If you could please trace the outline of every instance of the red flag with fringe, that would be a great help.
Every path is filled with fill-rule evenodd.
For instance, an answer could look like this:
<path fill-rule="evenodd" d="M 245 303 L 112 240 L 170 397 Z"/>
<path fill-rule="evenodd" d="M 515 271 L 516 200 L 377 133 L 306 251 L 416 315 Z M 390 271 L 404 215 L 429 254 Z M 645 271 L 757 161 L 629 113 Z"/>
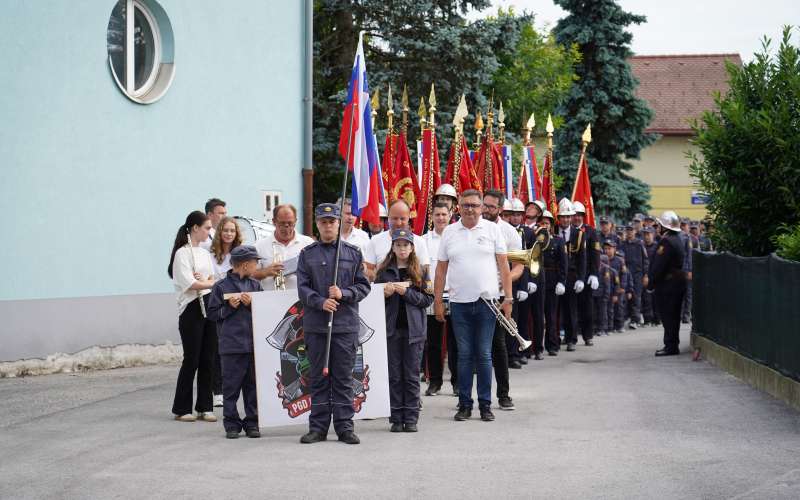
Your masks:
<path fill-rule="evenodd" d="M 584 218 L 584 223 L 594 228 L 596 227 L 595 222 L 595 213 L 593 203 L 589 173 L 588 168 L 588 162 L 585 154 L 582 154 L 578 169 L 572 194 L 572 202 L 579 201 L 584 205 L 586 212 Z"/>
<path fill-rule="evenodd" d="M 459 196 L 464 190 L 473 189 L 481 190 L 481 183 L 475 171 L 473 163 L 470 156 L 470 151 L 468 147 L 464 136 L 460 134 L 460 141 L 457 145 L 455 141 L 451 146 L 448 158 L 447 166 L 444 183 L 453 185 L 456 191 Z"/>
<path fill-rule="evenodd" d="M 423 148 L 423 170 L 421 182 L 420 196 L 417 198 L 416 215 L 413 229 L 416 234 L 421 235 L 425 232 L 428 226 L 430 211 L 432 204 L 433 195 L 441 184 L 439 155 L 434 130 L 430 129 L 423 130 L 422 144 Z"/>

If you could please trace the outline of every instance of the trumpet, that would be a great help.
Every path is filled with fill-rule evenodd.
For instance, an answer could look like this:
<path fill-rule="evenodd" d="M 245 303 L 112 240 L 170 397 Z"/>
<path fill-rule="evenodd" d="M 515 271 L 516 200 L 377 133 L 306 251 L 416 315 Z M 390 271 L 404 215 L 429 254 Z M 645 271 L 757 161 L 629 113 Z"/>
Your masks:
<path fill-rule="evenodd" d="M 286 282 L 284 274 L 282 270 L 274 277 L 274 290 L 286 290 Z M 273 263 L 283 263 L 283 255 L 279 249 L 273 244 Z"/>
<path fill-rule="evenodd" d="M 507 255 L 508 261 L 514 263 L 521 263 L 525 265 L 530 269 L 532 276 L 537 277 L 540 273 L 542 262 L 542 252 L 549 246 L 550 240 L 550 233 L 544 228 L 539 228 L 536 232 L 536 238 L 531 248 L 526 250 L 517 250 L 509 251 Z"/>
<path fill-rule="evenodd" d="M 497 302 L 493 299 L 488 299 L 482 297 L 482 299 L 487 305 L 495 316 L 500 325 L 506 330 L 508 334 L 516 338 L 519 344 L 519 351 L 523 351 L 529 347 L 532 343 L 531 341 L 524 339 L 520 334 L 516 322 L 510 318 L 506 318 L 502 311 L 501 311 Z"/>

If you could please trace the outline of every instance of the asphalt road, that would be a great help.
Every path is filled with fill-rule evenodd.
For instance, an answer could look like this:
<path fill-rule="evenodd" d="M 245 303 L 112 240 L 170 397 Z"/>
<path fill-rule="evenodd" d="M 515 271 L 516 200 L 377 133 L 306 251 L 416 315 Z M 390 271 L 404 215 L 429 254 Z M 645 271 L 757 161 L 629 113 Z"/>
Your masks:
<path fill-rule="evenodd" d="M 518 409 L 510 412 L 496 411 L 496 422 L 452 421 L 456 399 L 448 395 L 426 397 L 418 434 L 390 434 L 386 419 L 355 423 L 363 444 L 349 447 L 334 440 L 309 446 L 297 443 L 305 428 L 291 427 L 266 430 L 262 439 L 225 440 L 221 423 L 177 423 L 170 413 L 177 367 L 167 366 L 0 380 L 0 498 L 238 498 L 621 498 L 730 498 L 755 499 L 800 498 L 800 413 L 704 362 L 692 362 L 690 354 L 660 359 L 652 357 L 662 335 L 653 328 L 597 339 L 596 345 L 531 364 L 512 373 L 511 392 Z"/>

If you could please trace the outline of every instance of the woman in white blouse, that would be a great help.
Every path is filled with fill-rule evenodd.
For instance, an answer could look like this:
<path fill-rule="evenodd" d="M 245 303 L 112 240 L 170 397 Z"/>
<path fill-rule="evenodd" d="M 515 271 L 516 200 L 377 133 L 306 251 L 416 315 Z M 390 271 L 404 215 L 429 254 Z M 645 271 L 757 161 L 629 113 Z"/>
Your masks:
<path fill-rule="evenodd" d="M 173 281 L 177 296 L 179 319 L 178 325 L 183 347 L 183 361 L 179 372 L 172 411 L 178 421 L 191 422 L 199 419 L 212 422 L 217 420 L 213 413 L 212 398 L 213 358 L 217 348 L 216 325 L 205 318 L 208 295 L 214 283 L 212 259 L 210 253 L 198 245 L 207 239 L 212 225 L 207 215 L 195 210 L 188 215 L 184 224 L 178 228 L 167 273 Z M 197 418 L 192 414 L 193 388 L 195 373 L 197 373 L 197 399 L 194 407 L 197 412 Z"/>

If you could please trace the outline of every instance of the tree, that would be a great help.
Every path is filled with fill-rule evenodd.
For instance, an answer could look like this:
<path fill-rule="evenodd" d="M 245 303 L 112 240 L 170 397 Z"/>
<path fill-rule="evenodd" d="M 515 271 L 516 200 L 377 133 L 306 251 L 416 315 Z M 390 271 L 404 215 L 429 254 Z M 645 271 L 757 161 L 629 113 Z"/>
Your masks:
<path fill-rule="evenodd" d="M 481 10 L 490 6 L 489 0 L 318 0 L 315 4 L 314 27 L 314 136 L 315 196 L 320 201 L 335 200 L 339 193 L 343 164 L 336 151 L 341 126 L 343 103 L 359 31 L 365 30 L 365 54 L 371 90 L 380 88 L 382 96 L 378 130 L 378 143 L 383 144 L 385 132 L 386 89 L 392 83 L 395 104 L 396 124 L 400 122 L 399 98 L 403 84 L 407 84 L 411 111 L 409 136 L 412 140 L 419 131 L 416 113 L 420 97 L 428 98 L 431 83 L 436 83 L 437 113 L 436 118 L 441 158 L 446 158 L 452 135 L 452 115 L 463 92 L 474 115 L 475 106 L 486 107 L 485 89 L 489 88 L 494 74 L 500 66 L 500 58 L 514 51 L 522 26 L 532 21 L 530 16 L 502 16 L 468 23 L 464 15 L 471 9 Z"/>
<path fill-rule="evenodd" d="M 727 64 L 730 88 L 725 96 L 716 95 L 714 109 L 703 114 L 693 127 L 696 134 L 694 141 L 701 154 L 691 154 L 690 172 L 699 182 L 703 190 L 710 198 L 707 209 L 714 219 L 714 237 L 718 248 L 747 256 L 765 255 L 775 250 L 777 243 L 788 248 L 791 236 L 780 238 L 781 233 L 789 233 L 800 224 L 800 48 L 791 45 L 791 26 L 784 28 L 781 45 L 775 57 L 769 54 L 770 41 L 765 38 L 762 51 L 753 61 L 742 66 Z"/>
<path fill-rule="evenodd" d="M 565 125 L 555 132 L 555 165 L 557 173 L 566 179 L 564 195 L 570 196 L 578 164 L 582 134 L 587 124 L 591 122 L 593 140 L 587 151 L 594 199 L 599 213 L 607 213 L 619 218 L 626 218 L 648 209 L 649 185 L 627 175 L 633 165 L 624 159 L 638 158 L 641 150 L 655 141 L 656 135 L 643 132 L 654 115 L 645 101 L 635 96 L 636 81 L 626 60 L 633 54 L 629 48 L 632 36 L 624 27 L 645 22 L 646 17 L 625 12 L 612 0 L 553 0 L 570 14 L 560 19 L 554 29 L 557 42 L 566 46 L 577 44 L 582 58 L 574 67 L 579 78 L 559 112 L 565 119 Z"/>
<path fill-rule="evenodd" d="M 519 40 L 513 52 L 500 57 L 500 67 L 494 76 L 492 86 L 496 92 L 497 99 L 502 99 L 506 115 L 506 128 L 516 133 L 527 120 L 532 112 L 537 116 L 536 129 L 540 134 L 544 133 L 547 113 L 552 113 L 563 103 L 577 77 L 573 68 L 580 60 L 580 54 L 577 45 L 565 46 L 559 45 L 552 34 L 538 32 L 532 23 L 526 23 L 522 28 Z M 506 14 L 501 11 L 500 15 L 514 15 L 512 10 Z"/>

